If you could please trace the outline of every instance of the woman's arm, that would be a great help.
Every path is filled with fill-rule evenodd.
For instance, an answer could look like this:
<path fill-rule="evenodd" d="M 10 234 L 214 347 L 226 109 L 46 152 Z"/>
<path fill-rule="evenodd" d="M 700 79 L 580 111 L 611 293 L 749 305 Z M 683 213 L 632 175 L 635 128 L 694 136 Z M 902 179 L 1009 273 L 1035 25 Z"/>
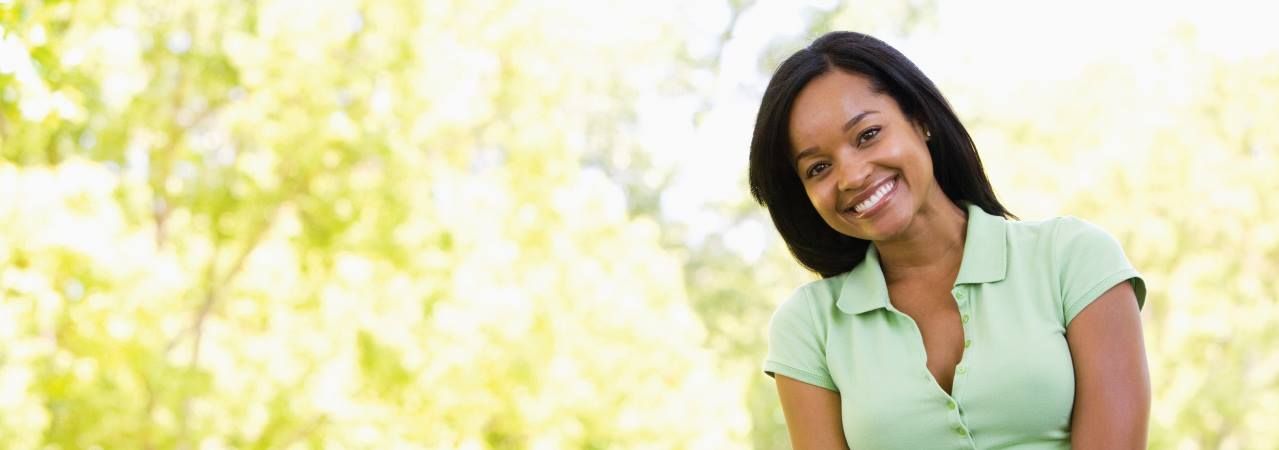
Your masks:
<path fill-rule="evenodd" d="M 1151 401 L 1151 390 L 1139 311 L 1135 294 L 1129 282 L 1125 281 L 1113 286 L 1080 312 L 1068 325 L 1066 335 L 1074 365 L 1076 380 L 1075 401 L 1071 424 L 1072 449 L 1146 449 L 1148 420 Z"/>
<path fill-rule="evenodd" d="M 839 394 L 835 392 L 790 378 L 777 373 L 775 377 L 782 408 L 785 416 L 793 450 L 843 450 L 847 448 L 842 429 Z"/>

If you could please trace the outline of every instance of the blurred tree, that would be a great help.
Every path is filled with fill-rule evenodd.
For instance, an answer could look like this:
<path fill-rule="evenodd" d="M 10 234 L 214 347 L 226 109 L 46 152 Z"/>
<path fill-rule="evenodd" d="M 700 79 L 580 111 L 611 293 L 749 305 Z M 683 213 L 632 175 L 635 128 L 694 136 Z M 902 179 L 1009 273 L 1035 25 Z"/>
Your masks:
<path fill-rule="evenodd" d="M 618 132 L 595 117 L 618 117 L 675 41 L 665 37 L 672 5 L 613 2 L 410 2 L 336 1 L 202 2 L 86 0 L 73 2 L 21 1 L 0 5 L 0 95 L 0 224 L 0 418 L 0 440 L 13 448 L 289 448 L 293 447 L 426 448 L 724 448 L 744 445 L 746 429 L 741 376 L 723 373 L 687 300 L 677 255 L 660 248 L 657 224 L 627 215 L 625 195 L 601 170 L 579 168 L 578 157 Z"/>

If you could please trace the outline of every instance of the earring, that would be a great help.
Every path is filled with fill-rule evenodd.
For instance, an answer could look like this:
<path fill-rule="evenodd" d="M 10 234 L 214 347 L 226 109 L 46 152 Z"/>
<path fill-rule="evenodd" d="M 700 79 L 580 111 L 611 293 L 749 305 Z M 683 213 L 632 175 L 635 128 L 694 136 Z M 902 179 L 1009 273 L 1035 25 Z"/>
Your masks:
<path fill-rule="evenodd" d="M 931 138 L 931 132 L 927 130 L 925 132 L 926 140 L 932 139 Z"/>

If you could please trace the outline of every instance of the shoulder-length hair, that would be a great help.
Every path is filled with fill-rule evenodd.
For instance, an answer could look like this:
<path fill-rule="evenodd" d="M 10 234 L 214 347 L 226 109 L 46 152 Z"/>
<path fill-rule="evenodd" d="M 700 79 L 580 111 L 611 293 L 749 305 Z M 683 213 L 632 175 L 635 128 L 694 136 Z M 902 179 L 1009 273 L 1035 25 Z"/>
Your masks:
<path fill-rule="evenodd" d="M 750 149 L 749 178 L 751 193 L 757 201 L 768 209 L 774 224 L 791 252 L 801 264 L 825 278 L 848 272 L 863 261 L 869 242 L 840 233 L 825 223 L 811 203 L 791 160 L 790 118 L 795 98 L 808 83 L 819 75 L 838 69 L 868 77 L 876 91 L 891 96 L 908 119 L 931 132 L 927 145 L 933 164 L 935 179 L 947 197 L 961 207 L 966 203 L 976 204 L 989 214 L 1014 217 L 997 199 L 986 175 L 971 137 L 936 86 L 910 61 L 894 48 L 871 36 L 853 32 L 830 32 L 784 60 L 769 82 L 758 113 Z"/>

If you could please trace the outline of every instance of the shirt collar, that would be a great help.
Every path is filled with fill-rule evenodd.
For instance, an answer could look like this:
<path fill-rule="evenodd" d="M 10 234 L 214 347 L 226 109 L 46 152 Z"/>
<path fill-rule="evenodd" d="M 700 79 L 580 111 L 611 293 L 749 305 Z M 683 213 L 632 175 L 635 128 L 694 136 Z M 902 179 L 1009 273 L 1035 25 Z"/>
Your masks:
<path fill-rule="evenodd" d="M 1007 262 L 1006 218 L 988 214 L 977 205 L 967 204 L 968 217 L 964 251 L 956 284 L 973 284 L 1002 281 L 1006 276 Z M 876 309 L 889 306 L 886 284 L 875 247 L 869 244 L 864 261 L 845 274 L 837 305 L 840 310 L 849 314 L 859 314 Z"/>

